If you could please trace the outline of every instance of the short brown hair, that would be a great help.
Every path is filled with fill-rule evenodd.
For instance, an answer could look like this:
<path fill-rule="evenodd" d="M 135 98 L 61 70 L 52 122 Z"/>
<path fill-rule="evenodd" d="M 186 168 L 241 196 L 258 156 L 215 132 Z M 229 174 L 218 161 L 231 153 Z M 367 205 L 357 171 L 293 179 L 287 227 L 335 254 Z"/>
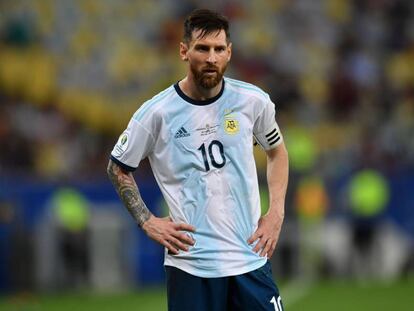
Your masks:
<path fill-rule="evenodd" d="M 225 31 L 227 41 L 230 41 L 229 24 L 228 19 L 222 15 L 217 12 L 206 9 L 196 9 L 190 13 L 184 22 L 184 30 L 183 41 L 188 44 L 192 39 L 192 34 L 194 30 L 202 30 L 199 37 L 202 38 L 207 35 L 221 30 Z"/>

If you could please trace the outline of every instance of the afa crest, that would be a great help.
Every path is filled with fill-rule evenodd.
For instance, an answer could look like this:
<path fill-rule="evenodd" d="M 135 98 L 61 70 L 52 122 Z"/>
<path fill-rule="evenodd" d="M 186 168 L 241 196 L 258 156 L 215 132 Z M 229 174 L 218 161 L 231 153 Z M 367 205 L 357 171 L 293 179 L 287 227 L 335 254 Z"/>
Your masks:
<path fill-rule="evenodd" d="M 227 134 L 233 135 L 238 133 L 239 131 L 239 121 L 234 118 L 225 118 L 224 123 L 224 129 Z"/>

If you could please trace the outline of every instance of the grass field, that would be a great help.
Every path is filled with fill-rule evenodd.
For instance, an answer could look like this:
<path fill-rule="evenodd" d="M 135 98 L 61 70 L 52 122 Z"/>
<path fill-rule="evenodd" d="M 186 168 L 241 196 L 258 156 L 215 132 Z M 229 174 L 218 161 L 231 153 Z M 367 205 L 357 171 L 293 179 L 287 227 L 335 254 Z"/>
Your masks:
<path fill-rule="evenodd" d="M 352 310 L 377 311 L 387 310 L 400 311 L 414 310 L 414 279 L 410 279 L 391 284 L 379 284 L 371 283 L 362 285 L 350 282 L 325 282 L 314 285 L 295 283 L 287 284 L 281 287 L 282 297 L 287 311 L 311 311 L 316 310 L 321 311 L 325 310 L 346 311 Z M 156 288 L 136 291 L 130 293 L 106 295 L 74 294 L 41 295 L 25 294 L 0 298 L 0 310 L 5 311 L 110 311 L 149 311 L 166 310 L 166 297 L 163 288 Z"/>

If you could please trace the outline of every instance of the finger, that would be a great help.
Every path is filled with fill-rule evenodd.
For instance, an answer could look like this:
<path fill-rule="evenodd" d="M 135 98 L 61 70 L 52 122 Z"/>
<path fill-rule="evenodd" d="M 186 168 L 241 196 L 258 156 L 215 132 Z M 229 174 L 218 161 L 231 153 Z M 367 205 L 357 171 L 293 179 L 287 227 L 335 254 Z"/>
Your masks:
<path fill-rule="evenodd" d="M 176 231 L 171 234 L 181 241 L 189 245 L 193 246 L 195 242 L 193 238 L 187 234 L 181 233 L 177 231 Z"/>
<path fill-rule="evenodd" d="M 276 247 L 277 242 L 275 240 L 271 245 L 271 246 L 267 254 L 267 256 L 269 260 L 272 256 Z"/>
<path fill-rule="evenodd" d="M 258 253 L 264 246 L 266 242 L 266 239 L 265 241 L 262 237 L 257 244 L 255 246 L 253 250 L 256 253 Z"/>
<path fill-rule="evenodd" d="M 261 234 L 258 230 L 256 231 L 255 231 L 253 235 L 247 240 L 248 244 L 251 244 L 255 242 L 261 235 Z"/>
<path fill-rule="evenodd" d="M 267 240 L 260 254 L 261 257 L 265 257 L 268 253 L 272 243 L 271 242 L 270 238 L 269 240 Z"/>
<path fill-rule="evenodd" d="M 165 240 L 161 243 L 168 249 L 168 252 L 177 255 L 175 254 L 179 254 L 179 250 L 172 246 L 174 245 L 170 244 L 167 240 Z"/>
<path fill-rule="evenodd" d="M 184 223 L 178 223 L 180 224 L 175 224 L 175 229 L 178 230 L 184 231 L 195 232 L 196 228 L 194 226 Z"/>
<path fill-rule="evenodd" d="M 169 238 L 169 242 L 179 249 L 184 251 L 188 251 L 188 246 L 183 243 L 178 239 L 172 236 Z"/>

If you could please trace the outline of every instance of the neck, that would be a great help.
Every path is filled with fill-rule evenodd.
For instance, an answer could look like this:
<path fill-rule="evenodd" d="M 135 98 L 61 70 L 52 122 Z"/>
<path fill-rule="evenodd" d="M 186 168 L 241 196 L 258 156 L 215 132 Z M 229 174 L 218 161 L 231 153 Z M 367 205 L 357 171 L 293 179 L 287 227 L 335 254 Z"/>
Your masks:
<path fill-rule="evenodd" d="M 195 83 L 194 79 L 192 79 L 188 76 L 187 75 L 184 79 L 179 82 L 179 86 L 183 93 L 189 97 L 195 100 L 206 100 L 215 96 L 218 95 L 221 90 L 223 81 L 219 81 L 221 82 L 216 86 L 210 89 L 208 89 L 204 88 L 196 83 Z"/>

